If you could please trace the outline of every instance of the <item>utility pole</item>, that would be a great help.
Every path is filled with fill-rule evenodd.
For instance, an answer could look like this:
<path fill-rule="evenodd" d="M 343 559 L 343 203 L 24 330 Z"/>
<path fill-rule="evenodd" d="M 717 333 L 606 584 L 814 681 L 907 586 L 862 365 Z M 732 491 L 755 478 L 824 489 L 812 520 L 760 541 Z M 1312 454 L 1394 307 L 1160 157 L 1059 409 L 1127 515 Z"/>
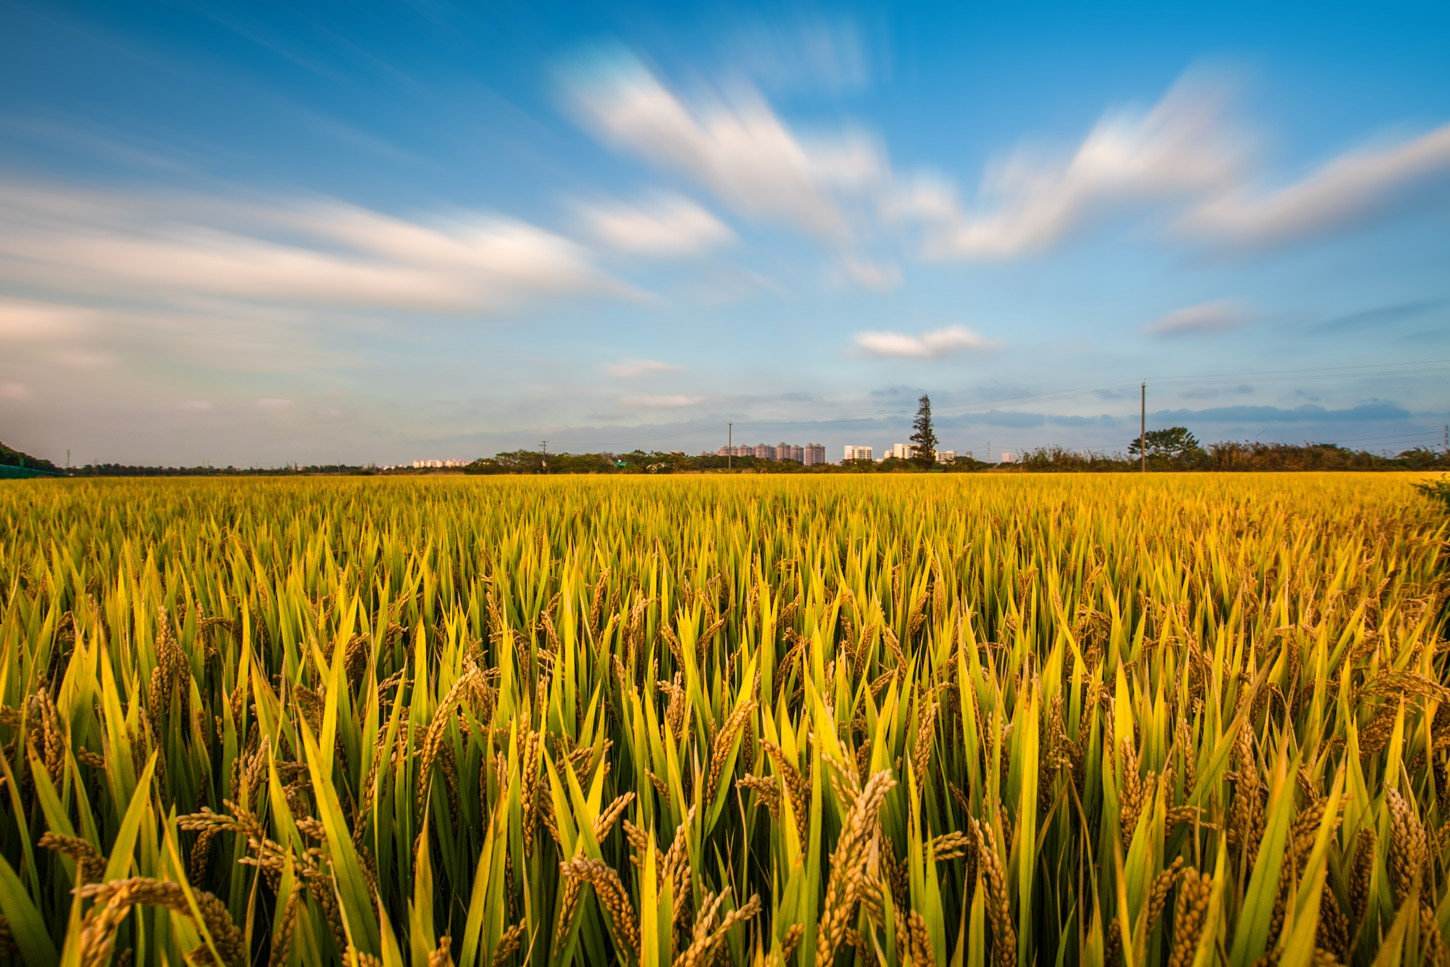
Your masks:
<path fill-rule="evenodd" d="M 1450 424 L 1443 425 L 1443 429 L 1442 447 L 1445 452 L 1450 453 Z"/>
<path fill-rule="evenodd" d="M 541 466 L 543 469 L 547 469 L 547 440 L 543 440 L 541 443 L 541 452 L 542 456 L 541 461 Z"/>
<path fill-rule="evenodd" d="M 731 470 L 733 466 L 733 422 L 727 422 L 727 471 Z"/>
<path fill-rule="evenodd" d="M 1146 472 L 1146 451 L 1145 447 L 1146 427 L 1146 381 L 1140 384 L 1140 472 Z"/>

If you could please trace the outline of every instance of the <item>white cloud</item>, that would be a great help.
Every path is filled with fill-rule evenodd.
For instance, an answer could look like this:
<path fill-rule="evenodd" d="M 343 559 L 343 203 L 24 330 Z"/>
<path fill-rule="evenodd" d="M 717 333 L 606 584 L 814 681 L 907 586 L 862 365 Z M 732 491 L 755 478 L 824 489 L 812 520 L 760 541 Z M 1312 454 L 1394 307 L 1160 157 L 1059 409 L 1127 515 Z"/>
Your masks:
<path fill-rule="evenodd" d="M 1328 161 L 1298 182 L 1275 191 L 1262 192 L 1243 187 L 1210 198 L 1188 214 L 1182 225 L 1188 232 L 1215 240 L 1251 244 L 1270 244 L 1298 239 L 1342 227 L 1355 221 L 1376 216 L 1417 185 L 1450 174 L 1450 123 L 1416 138 L 1392 146 L 1350 152 Z"/>
<path fill-rule="evenodd" d="M 687 198 L 674 194 L 662 194 L 635 204 L 592 204 L 580 206 L 579 212 L 587 231 L 609 247 L 629 253 L 653 257 L 681 257 L 695 255 L 732 241 L 735 236 L 729 227 L 706 209 Z"/>
<path fill-rule="evenodd" d="M 631 408 L 658 409 L 676 409 L 696 405 L 702 401 L 703 397 L 681 394 L 639 394 L 622 397 L 620 401 L 622 405 Z"/>
<path fill-rule="evenodd" d="M 0 399 L 14 401 L 22 401 L 28 399 L 31 394 L 29 387 L 24 383 L 13 380 L 0 380 Z"/>
<path fill-rule="evenodd" d="M 1160 336 L 1176 336 L 1219 332 L 1240 328 L 1249 321 L 1250 315 L 1235 303 L 1220 300 L 1186 307 L 1164 314 L 1144 328 L 1147 333 Z"/>
<path fill-rule="evenodd" d="M 650 359 L 633 359 L 614 362 L 607 365 L 605 370 L 613 377 L 623 379 L 632 379 L 644 376 L 664 374 L 679 371 L 681 367 L 663 361 Z"/>
<path fill-rule="evenodd" d="M 267 397 L 256 399 L 256 406 L 260 409 L 267 412 L 278 413 L 285 412 L 293 408 L 294 403 L 293 400 L 285 398 Z"/>
<path fill-rule="evenodd" d="M 893 264 L 853 258 L 848 258 L 843 265 L 843 271 L 847 279 L 858 286 L 877 292 L 887 292 L 899 288 L 903 279 L 901 269 Z"/>
<path fill-rule="evenodd" d="M 1051 161 L 1022 152 L 998 161 L 983 180 L 982 195 L 993 203 L 985 211 L 955 212 L 953 196 L 939 183 L 920 183 L 899 198 L 888 198 L 887 210 L 943 224 L 928 235 L 926 252 L 930 257 L 974 259 L 1012 258 L 1046 249 L 1107 208 L 1136 203 L 1190 199 L 1232 184 L 1244 161 L 1245 145 L 1224 119 L 1225 86 L 1191 77 L 1181 80 L 1149 111 L 1120 111 L 1103 117 L 1067 159 Z"/>
<path fill-rule="evenodd" d="M 504 310 L 530 299 L 563 294 L 625 291 L 593 267 L 584 249 L 562 237 L 520 221 L 477 212 L 409 220 L 334 201 L 288 197 L 255 198 L 244 204 L 201 197 L 132 194 L 0 182 L 0 219 L 8 228 L 0 237 L 0 280 L 74 294 L 84 292 L 166 300 L 195 295 L 312 306 L 390 308 L 455 312 Z"/>
<path fill-rule="evenodd" d="M 996 343 L 963 326 L 953 326 L 917 334 L 889 331 L 870 331 L 858 333 L 855 338 L 855 346 L 870 355 L 884 357 L 933 359 L 961 352 L 989 350 L 996 347 Z"/>
<path fill-rule="evenodd" d="M 203 399 L 192 399 L 184 401 L 178 405 L 182 411 L 196 413 L 209 412 L 214 409 L 214 405 L 211 401 Z"/>
<path fill-rule="evenodd" d="M 568 93 L 583 123 L 609 144 L 690 179 L 713 192 L 724 204 L 749 217 L 783 222 L 824 238 L 843 239 L 850 230 L 837 193 L 860 190 L 880 180 L 887 166 L 875 141 L 861 133 L 840 133 L 829 136 L 804 136 L 792 131 L 757 91 L 741 85 L 729 93 L 687 103 L 633 57 L 623 57 L 575 77 Z"/>
<path fill-rule="evenodd" d="M 1380 216 L 1419 187 L 1450 177 L 1450 123 L 1398 144 L 1347 152 L 1328 160 L 1299 181 L 1273 191 L 1261 188 L 1251 169 L 1257 144 L 1227 113 L 1230 85 L 1222 78 L 1190 72 L 1149 110 L 1118 110 L 1104 115 L 1074 150 L 1057 160 L 1024 150 L 996 159 L 983 177 L 976 206 L 964 206 L 951 182 L 936 173 L 923 172 L 898 179 L 882 191 L 877 207 L 887 223 L 913 223 L 924 227 L 924 255 L 936 259 L 1010 259 L 1046 250 L 1092 220 L 1152 205 L 1183 212 L 1176 225 L 1187 236 L 1231 244 L 1260 245 L 1300 240 Z"/>

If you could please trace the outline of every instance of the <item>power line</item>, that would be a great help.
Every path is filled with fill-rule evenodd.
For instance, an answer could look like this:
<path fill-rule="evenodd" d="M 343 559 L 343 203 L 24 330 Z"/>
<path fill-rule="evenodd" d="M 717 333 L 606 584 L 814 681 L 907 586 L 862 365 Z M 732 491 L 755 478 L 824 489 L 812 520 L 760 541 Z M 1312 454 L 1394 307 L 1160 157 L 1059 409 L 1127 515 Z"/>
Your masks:
<path fill-rule="evenodd" d="M 1250 371 L 1228 374 L 1189 375 L 1154 377 L 1155 383 L 1242 381 L 1249 378 L 1277 380 L 1294 378 L 1307 379 L 1341 378 L 1347 375 L 1406 375 L 1450 369 L 1450 360 L 1433 360 L 1399 364 L 1336 367 L 1290 370 L 1272 370 Z M 1037 402 L 1056 399 L 1066 399 L 1092 394 L 1124 393 L 1129 385 L 1120 384 L 1115 386 L 1090 387 L 1002 397 L 938 408 L 939 414 L 947 416 L 959 416 L 1010 403 Z"/>
<path fill-rule="evenodd" d="M 1295 369 L 1274 369 L 1226 373 L 1156 377 L 1155 382 L 1208 381 L 1231 380 L 1281 375 L 1286 376 L 1317 374 L 1324 375 L 1341 375 L 1367 371 L 1372 375 L 1379 372 L 1391 373 L 1405 369 L 1436 368 L 1450 367 L 1450 359 L 1419 360 L 1396 363 L 1359 364 L 1329 367 L 1315 367 Z"/>

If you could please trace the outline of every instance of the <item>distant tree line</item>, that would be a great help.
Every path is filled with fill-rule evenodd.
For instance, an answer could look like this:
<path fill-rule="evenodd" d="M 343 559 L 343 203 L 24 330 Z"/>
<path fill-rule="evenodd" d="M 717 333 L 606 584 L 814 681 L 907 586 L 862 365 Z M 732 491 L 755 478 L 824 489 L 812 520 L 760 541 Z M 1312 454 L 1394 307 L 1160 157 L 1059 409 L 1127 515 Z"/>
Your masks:
<path fill-rule="evenodd" d="M 309 465 L 290 465 L 279 467 L 195 466 L 157 466 L 104 463 L 89 464 L 66 471 L 70 476 L 85 477 L 151 477 L 174 476 L 277 476 L 300 475 L 369 475 L 381 472 L 376 467 L 344 464 Z"/>
<path fill-rule="evenodd" d="M 1203 446 L 1186 427 L 1172 427 L 1146 432 L 1140 454 L 1140 440 L 1133 438 L 1125 456 L 1071 450 L 1060 447 L 1039 448 L 1024 453 L 1017 467 L 1022 470 L 1081 471 L 1115 471 L 1139 469 L 1140 461 L 1150 470 L 1259 471 L 1401 470 L 1450 469 L 1450 452 L 1419 447 L 1388 456 L 1328 443 L 1293 444 L 1225 441 Z"/>
<path fill-rule="evenodd" d="M 1133 439 L 1125 453 L 1105 453 L 1054 446 L 1031 449 L 1013 463 L 991 464 L 963 455 L 946 464 L 923 459 L 929 450 L 917 440 L 909 459 L 860 460 L 806 467 L 799 463 L 738 456 L 693 455 L 678 451 L 634 450 L 623 453 L 547 453 L 529 450 L 508 451 L 473 461 L 460 469 L 465 474 L 620 474 L 708 472 L 812 474 L 826 473 L 1089 472 L 1136 471 L 1140 465 L 1138 439 Z M 1450 452 L 1418 447 L 1388 456 L 1328 443 L 1283 444 L 1252 442 L 1215 442 L 1205 447 L 1184 427 L 1168 427 L 1145 434 L 1144 462 L 1150 471 L 1305 471 L 1450 470 Z M 457 473 L 459 468 L 386 468 L 349 464 L 293 465 L 272 468 L 91 464 L 68 470 L 0 444 L 0 465 L 23 466 L 82 477 L 353 475 L 407 475 Z M 934 449 L 934 433 L 928 438 Z"/>
<path fill-rule="evenodd" d="M 0 465 L 26 467 L 55 472 L 62 470 L 50 461 L 34 457 L 21 451 L 16 450 L 0 442 Z"/>

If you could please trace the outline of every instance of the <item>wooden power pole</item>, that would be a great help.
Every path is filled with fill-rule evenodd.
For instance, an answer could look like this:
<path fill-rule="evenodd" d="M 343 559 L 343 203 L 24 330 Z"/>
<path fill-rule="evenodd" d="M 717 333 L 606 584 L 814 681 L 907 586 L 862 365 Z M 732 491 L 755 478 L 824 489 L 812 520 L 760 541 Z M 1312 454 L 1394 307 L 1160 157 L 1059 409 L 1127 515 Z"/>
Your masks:
<path fill-rule="evenodd" d="M 1140 384 L 1140 472 L 1146 472 L 1146 381 Z"/>

